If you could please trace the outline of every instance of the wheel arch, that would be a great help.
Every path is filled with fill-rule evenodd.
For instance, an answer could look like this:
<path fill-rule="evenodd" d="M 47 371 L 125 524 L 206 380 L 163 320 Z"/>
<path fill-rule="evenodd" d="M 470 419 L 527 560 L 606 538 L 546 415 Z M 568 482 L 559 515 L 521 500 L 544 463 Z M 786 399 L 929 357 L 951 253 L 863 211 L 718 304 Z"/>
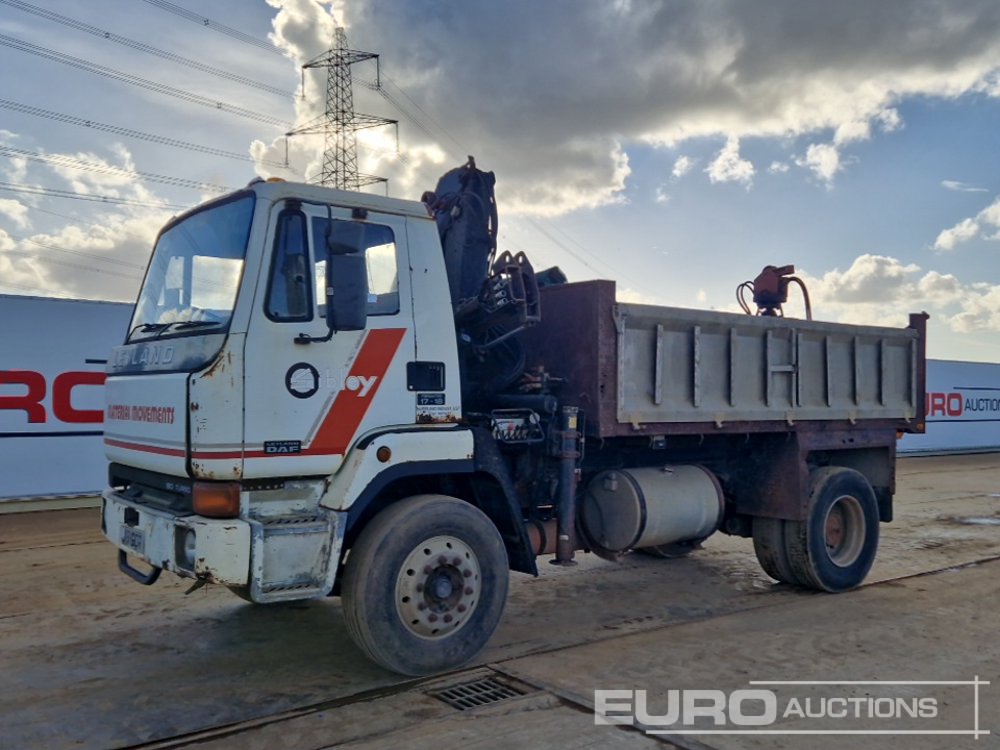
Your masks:
<path fill-rule="evenodd" d="M 478 441 L 475 458 L 471 460 L 450 460 L 407 463 L 388 468 L 373 479 L 348 511 L 342 556 L 353 544 L 362 530 L 376 515 L 397 502 L 411 496 L 423 494 L 437 494 L 450 496 L 468 502 L 483 511 L 496 527 L 504 541 L 511 570 L 537 575 L 537 567 L 519 505 L 513 491 L 513 484 L 506 472 L 506 464 L 498 465 L 481 462 Z"/>
<path fill-rule="evenodd" d="M 809 465 L 814 468 L 837 467 L 853 469 L 865 477 L 875 494 L 881 523 L 893 521 L 893 497 L 895 490 L 895 464 L 896 458 L 895 443 L 888 445 L 836 450 L 815 451 L 809 455 Z"/>

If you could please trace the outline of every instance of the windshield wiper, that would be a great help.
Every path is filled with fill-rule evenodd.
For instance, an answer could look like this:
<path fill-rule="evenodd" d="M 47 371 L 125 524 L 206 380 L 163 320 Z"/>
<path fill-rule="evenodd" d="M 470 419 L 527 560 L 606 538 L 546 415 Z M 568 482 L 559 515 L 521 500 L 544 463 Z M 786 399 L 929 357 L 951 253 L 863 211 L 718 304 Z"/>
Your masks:
<path fill-rule="evenodd" d="M 165 330 L 171 324 L 167 323 L 143 323 L 134 327 L 130 332 L 127 340 L 131 338 L 136 332 L 144 333 L 161 332 Z"/>
<path fill-rule="evenodd" d="M 175 330 L 181 330 L 199 327 L 224 325 L 226 321 L 194 320 L 188 321 L 175 321 L 164 323 L 145 323 L 137 325 L 130 331 L 128 339 L 129 341 L 136 332 L 143 333 L 153 333 L 157 334 L 152 338 L 158 338 L 168 331 Z"/>
<path fill-rule="evenodd" d="M 166 324 L 176 330 L 206 326 L 214 326 L 223 325 L 224 321 L 196 320 L 192 320 L 190 321 L 180 321 Z"/>

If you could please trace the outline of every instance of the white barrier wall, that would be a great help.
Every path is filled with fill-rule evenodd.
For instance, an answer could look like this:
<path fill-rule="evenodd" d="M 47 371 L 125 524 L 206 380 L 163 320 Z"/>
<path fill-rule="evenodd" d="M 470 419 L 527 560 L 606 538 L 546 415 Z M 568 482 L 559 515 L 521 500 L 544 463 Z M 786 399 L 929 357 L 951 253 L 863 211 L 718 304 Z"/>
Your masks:
<path fill-rule="evenodd" d="M 122 343 L 133 307 L 128 304 L 0 295 L 0 503 L 10 498 L 78 494 L 98 491 L 106 484 L 106 463 L 102 442 L 104 365 L 113 347 Z"/>
<path fill-rule="evenodd" d="M 0 295 L 0 504 L 13 498 L 79 494 L 99 491 L 106 482 L 106 461 L 102 443 L 104 363 L 113 348 L 123 340 L 133 307 L 129 304 Z M 927 431 L 925 435 L 907 435 L 897 444 L 900 454 L 1000 450 L 1000 364 L 928 360 Z"/>
<path fill-rule="evenodd" d="M 1000 364 L 933 360 L 927 360 L 927 427 L 924 435 L 906 435 L 898 444 L 899 452 L 939 453 L 943 452 L 1000 450 Z"/>

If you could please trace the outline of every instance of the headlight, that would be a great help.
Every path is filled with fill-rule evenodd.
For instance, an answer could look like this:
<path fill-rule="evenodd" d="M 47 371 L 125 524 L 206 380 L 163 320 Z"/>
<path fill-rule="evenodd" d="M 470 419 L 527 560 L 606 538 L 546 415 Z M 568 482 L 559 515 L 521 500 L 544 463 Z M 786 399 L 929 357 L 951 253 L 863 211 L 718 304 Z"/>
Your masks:
<path fill-rule="evenodd" d="M 189 529 L 184 532 L 182 543 L 182 561 L 186 567 L 193 570 L 195 565 L 196 545 L 196 534 L 193 529 Z"/>

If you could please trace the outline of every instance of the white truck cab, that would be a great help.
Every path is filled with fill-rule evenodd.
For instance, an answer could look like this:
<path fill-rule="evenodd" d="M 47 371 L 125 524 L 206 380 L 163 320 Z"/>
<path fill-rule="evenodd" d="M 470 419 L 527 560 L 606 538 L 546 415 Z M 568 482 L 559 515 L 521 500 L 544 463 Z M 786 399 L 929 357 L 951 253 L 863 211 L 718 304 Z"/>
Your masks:
<path fill-rule="evenodd" d="M 103 522 L 106 535 L 122 549 L 122 567 L 141 578 L 124 554 L 141 557 L 156 568 L 229 586 L 257 602 L 326 595 L 333 587 L 348 511 L 374 479 L 423 462 L 435 464 L 428 472 L 471 460 L 473 439 L 458 423 L 461 405 L 453 316 L 436 225 L 423 204 L 285 182 L 260 182 L 173 219 L 159 235 L 125 343 L 115 350 L 108 366 L 105 444 L 110 463 L 110 487 L 104 494 Z"/>

